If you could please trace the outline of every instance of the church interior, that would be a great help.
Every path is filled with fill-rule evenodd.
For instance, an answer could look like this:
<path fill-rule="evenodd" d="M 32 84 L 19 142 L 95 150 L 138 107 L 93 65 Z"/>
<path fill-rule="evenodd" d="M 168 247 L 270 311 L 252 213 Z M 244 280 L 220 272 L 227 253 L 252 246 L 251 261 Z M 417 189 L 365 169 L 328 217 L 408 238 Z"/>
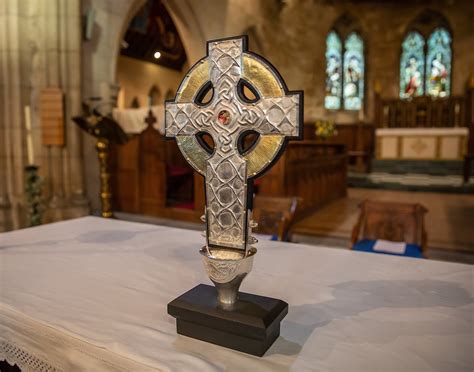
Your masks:
<path fill-rule="evenodd" d="M 186 75 L 208 52 L 205 43 L 246 34 L 248 50 L 264 57 L 285 80 L 288 91 L 304 91 L 301 139 L 285 141 L 283 152 L 271 169 L 249 183 L 257 240 L 284 242 L 288 251 L 304 245 L 317 262 L 320 252 L 359 251 L 358 262 L 389 256 L 402 256 L 410 267 L 412 260 L 474 265 L 474 2 L 466 0 L 63 0 L 1 0 L 0 11 L 0 272 L 10 249 L 17 243 L 35 246 L 34 229 L 54 229 L 55 224 L 91 216 L 118 223 L 135 222 L 138 230 L 161 226 L 202 232 L 206 213 L 206 178 L 192 165 L 176 140 L 165 135 L 168 103 L 179 102 Z M 247 131 L 239 138 L 240 154 L 250 154 L 265 138 L 257 131 Z M 258 102 L 265 86 L 243 80 L 241 90 L 246 102 Z M 195 140 L 209 155 L 214 153 L 219 139 L 200 131 Z M 202 107 L 210 103 L 217 91 L 208 83 L 197 92 Z M 297 358 L 296 370 L 312 370 Z M 471 267 L 464 268 L 471 280 L 469 291 L 473 292 Z M 227 112 L 221 111 L 217 120 L 227 120 Z M 268 370 L 278 370 L 279 358 Z M 333 370 L 323 363 L 318 370 Z M 473 364 L 472 356 L 461 355 Z M 5 263 L 5 279 L 10 270 Z M 171 370 L 181 370 L 170 362 Z M 187 349 L 186 342 L 176 348 Z"/>
<path fill-rule="evenodd" d="M 473 263 L 474 236 L 470 226 L 474 218 L 473 153 L 474 93 L 472 5 L 467 1 L 422 1 L 418 2 L 374 1 L 156 1 L 71 1 L 54 5 L 24 0 L 4 3 L 2 135 L 0 198 L 0 230 L 5 231 L 22 228 L 32 223 L 28 213 L 28 189 L 36 184 L 41 194 L 38 221 L 46 223 L 92 214 L 101 215 L 103 207 L 116 218 L 201 229 L 200 217 L 204 209 L 203 178 L 188 165 L 175 143 L 164 139 L 164 101 L 173 99 L 185 72 L 202 57 L 206 40 L 244 34 L 248 36 L 250 49 L 268 58 L 286 79 L 288 86 L 304 90 L 304 142 L 290 142 L 284 155 L 272 170 L 254 182 L 256 196 L 294 198 L 297 204 L 281 211 L 289 214 L 284 240 L 351 248 L 351 234 L 360 213 L 358 206 L 366 199 L 422 205 L 427 210 L 422 219 L 426 233 L 425 257 Z M 107 206 L 101 201 L 103 172 L 96 149 L 97 138 L 73 123 L 73 117 L 89 115 L 87 109 L 108 117 L 119 125 L 125 138 L 118 142 L 112 141 L 106 150 Z M 33 164 L 40 183 L 29 184 L 27 167 Z M 393 219 L 389 228 L 398 229 Z M 248 137 L 248 146 L 257 139 Z M 323 13 L 324 17 L 307 17 Z"/>

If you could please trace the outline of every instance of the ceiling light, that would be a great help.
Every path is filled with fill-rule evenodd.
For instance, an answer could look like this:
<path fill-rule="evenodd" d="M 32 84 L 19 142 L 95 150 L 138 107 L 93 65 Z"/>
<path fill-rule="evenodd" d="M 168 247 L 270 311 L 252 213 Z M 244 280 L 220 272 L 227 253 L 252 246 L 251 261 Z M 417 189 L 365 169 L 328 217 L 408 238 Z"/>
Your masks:
<path fill-rule="evenodd" d="M 157 50 L 154 54 L 154 58 L 157 59 L 159 59 L 161 57 L 161 53 L 158 51 Z"/>

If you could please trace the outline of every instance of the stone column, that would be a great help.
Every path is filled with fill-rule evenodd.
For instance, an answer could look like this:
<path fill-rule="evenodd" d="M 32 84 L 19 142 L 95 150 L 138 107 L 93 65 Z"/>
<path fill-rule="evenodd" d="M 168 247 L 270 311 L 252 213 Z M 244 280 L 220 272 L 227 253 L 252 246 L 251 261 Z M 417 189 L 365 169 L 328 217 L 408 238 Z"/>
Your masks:
<path fill-rule="evenodd" d="M 20 37 L 18 32 L 21 14 L 17 1 L 7 0 L 0 2 L 0 92 L 1 96 L 0 105 L 0 125 L 1 129 L 0 166 L 3 171 L 0 180 L 0 189 L 4 219 L 1 229 L 16 228 L 20 225 L 20 210 L 23 185 L 23 173 L 24 159 L 21 122 L 23 122 L 21 114 L 21 92 L 22 88 L 21 79 L 20 58 L 21 54 L 20 47 Z"/>
<path fill-rule="evenodd" d="M 31 107 L 35 163 L 40 166 L 40 174 L 45 180 L 44 191 L 48 201 L 47 219 L 54 220 L 80 216 L 88 213 L 87 201 L 84 195 L 84 184 L 81 145 L 81 135 L 76 127 L 71 121 L 71 117 L 81 113 L 81 27 L 80 0 L 1 0 L 0 5 L 0 229 L 4 229 L 5 221 L 12 221 L 14 229 L 22 225 L 22 206 L 24 202 L 24 167 L 26 163 L 26 132 L 23 112 L 25 104 Z M 46 147 L 42 145 L 39 112 L 39 101 L 41 89 L 50 86 L 60 87 L 65 94 L 65 131 L 66 135 L 64 147 Z"/>
<path fill-rule="evenodd" d="M 43 9 L 38 10 L 42 13 L 42 21 L 45 32 L 45 49 L 46 54 L 45 62 L 46 86 L 62 88 L 63 82 L 61 71 L 63 63 L 62 48 L 59 39 L 64 37 L 63 31 L 60 26 L 60 19 L 61 15 L 59 9 L 60 5 L 63 1 L 58 1 L 48 5 Z M 48 155 L 50 190 L 51 192 L 48 204 L 48 219 L 55 220 L 61 219 L 63 213 L 62 209 L 66 206 L 65 200 L 63 158 L 64 148 L 56 146 L 50 146 L 47 151 Z"/>
<path fill-rule="evenodd" d="M 73 116 L 80 115 L 82 110 L 81 100 L 81 12 L 80 1 L 75 1 L 63 0 L 60 4 L 61 25 L 60 28 L 64 31 L 63 36 L 60 40 L 64 55 L 64 62 L 61 67 L 64 88 L 67 89 L 68 94 L 66 98 L 66 114 L 65 118 L 67 129 L 67 145 L 66 152 L 67 156 L 66 171 L 65 171 L 68 182 L 66 186 L 68 196 L 70 204 L 74 207 L 84 207 L 88 206 L 88 201 L 85 196 L 84 183 L 84 176 L 82 162 L 82 133 L 78 127 L 72 121 Z"/>
<path fill-rule="evenodd" d="M 9 231 L 12 227 L 12 222 L 11 205 L 7 187 L 7 172 L 6 149 L 6 132 L 4 126 L 3 117 L 0 120 L 0 232 Z M 3 112 L 3 104 L 4 100 L 0 98 L 0 111 Z M 2 18 L 0 16 L 0 23 L 2 22 Z"/>
<path fill-rule="evenodd" d="M 6 111 L 5 106 L 7 99 L 5 92 L 6 79 L 5 72 L 7 68 L 6 32 L 7 28 L 7 7 L 5 2 L 1 2 L 0 5 L 0 232 L 9 230 L 11 226 L 11 205 L 7 185 L 7 148 L 8 144 L 6 140 L 7 136 L 6 125 Z"/>
<path fill-rule="evenodd" d="M 116 70 L 117 58 L 120 51 L 120 42 L 131 18 L 146 0 L 82 0 L 83 14 L 91 6 L 95 12 L 95 22 L 90 40 L 84 41 L 82 45 L 82 52 L 83 99 L 94 97 L 102 97 L 105 101 L 110 92 L 116 84 Z M 85 136 L 83 143 L 84 160 L 87 189 L 87 196 L 95 213 L 99 213 L 101 206 L 99 196 L 100 192 L 99 185 L 99 164 L 95 148 L 96 140 L 90 136 Z M 112 108 L 103 106 L 100 110 L 105 113 Z"/>

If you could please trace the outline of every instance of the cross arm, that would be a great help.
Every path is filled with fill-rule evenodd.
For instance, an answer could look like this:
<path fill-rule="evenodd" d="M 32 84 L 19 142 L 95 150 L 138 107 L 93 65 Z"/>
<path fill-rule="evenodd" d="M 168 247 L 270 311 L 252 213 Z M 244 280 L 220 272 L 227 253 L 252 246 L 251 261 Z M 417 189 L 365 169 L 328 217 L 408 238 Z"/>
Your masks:
<path fill-rule="evenodd" d="M 213 114 L 211 110 L 204 109 L 193 103 L 182 103 L 166 102 L 165 109 L 165 137 L 174 137 L 179 135 L 190 136 L 194 135 L 200 131 L 204 130 L 210 126 L 210 122 Z"/>
<path fill-rule="evenodd" d="M 301 126 L 302 118 L 300 118 L 300 105 L 302 104 L 299 92 L 281 97 L 269 98 L 264 98 L 260 100 L 254 105 L 251 113 L 247 114 L 243 113 L 240 119 L 244 122 L 251 119 L 251 115 L 258 119 L 255 120 L 254 129 L 263 135 L 273 135 L 278 134 L 290 138 L 299 138 L 301 134 Z"/>

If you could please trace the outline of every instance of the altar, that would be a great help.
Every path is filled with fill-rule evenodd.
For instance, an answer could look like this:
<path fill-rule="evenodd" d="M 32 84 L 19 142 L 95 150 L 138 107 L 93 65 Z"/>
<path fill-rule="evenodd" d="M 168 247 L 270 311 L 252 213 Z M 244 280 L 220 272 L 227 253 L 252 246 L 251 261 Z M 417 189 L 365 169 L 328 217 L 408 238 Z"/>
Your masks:
<path fill-rule="evenodd" d="M 464 160 L 466 156 L 472 153 L 472 124 L 471 111 L 472 89 L 469 88 L 464 96 L 452 96 L 441 99 L 425 96 L 421 96 L 410 99 L 398 99 L 382 98 L 379 91 L 375 95 L 375 103 L 374 122 L 376 127 L 375 134 L 375 159 L 386 160 L 440 161 L 439 165 L 444 161 L 459 162 Z"/>
<path fill-rule="evenodd" d="M 252 273 L 242 285 L 242 291 L 280 298 L 289 303 L 289 313 L 281 325 L 281 335 L 262 359 L 176 334 L 174 319 L 166 313 L 166 303 L 198 283 L 210 283 L 202 267 L 198 251 L 201 239 L 199 232 L 95 217 L 86 217 L 7 233 L 0 234 L 0 359 L 19 364 L 22 369 L 62 370 L 113 371 L 152 371 L 161 370 L 184 371 L 309 371 L 390 370 L 405 371 L 471 371 L 474 364 L 472 352 L 474 303 L 473 266 L 366 253 L 323 247 L 267 241 L 260 241 Z"/>
<path fill-rule="evenodd" d="M 463 160 L 467 150 L 469 131 L 467 127 L 448 127 L 444 128 L 380 128 L 376 129 L 376 159 L 382 159 L 428 160 Z"/>

